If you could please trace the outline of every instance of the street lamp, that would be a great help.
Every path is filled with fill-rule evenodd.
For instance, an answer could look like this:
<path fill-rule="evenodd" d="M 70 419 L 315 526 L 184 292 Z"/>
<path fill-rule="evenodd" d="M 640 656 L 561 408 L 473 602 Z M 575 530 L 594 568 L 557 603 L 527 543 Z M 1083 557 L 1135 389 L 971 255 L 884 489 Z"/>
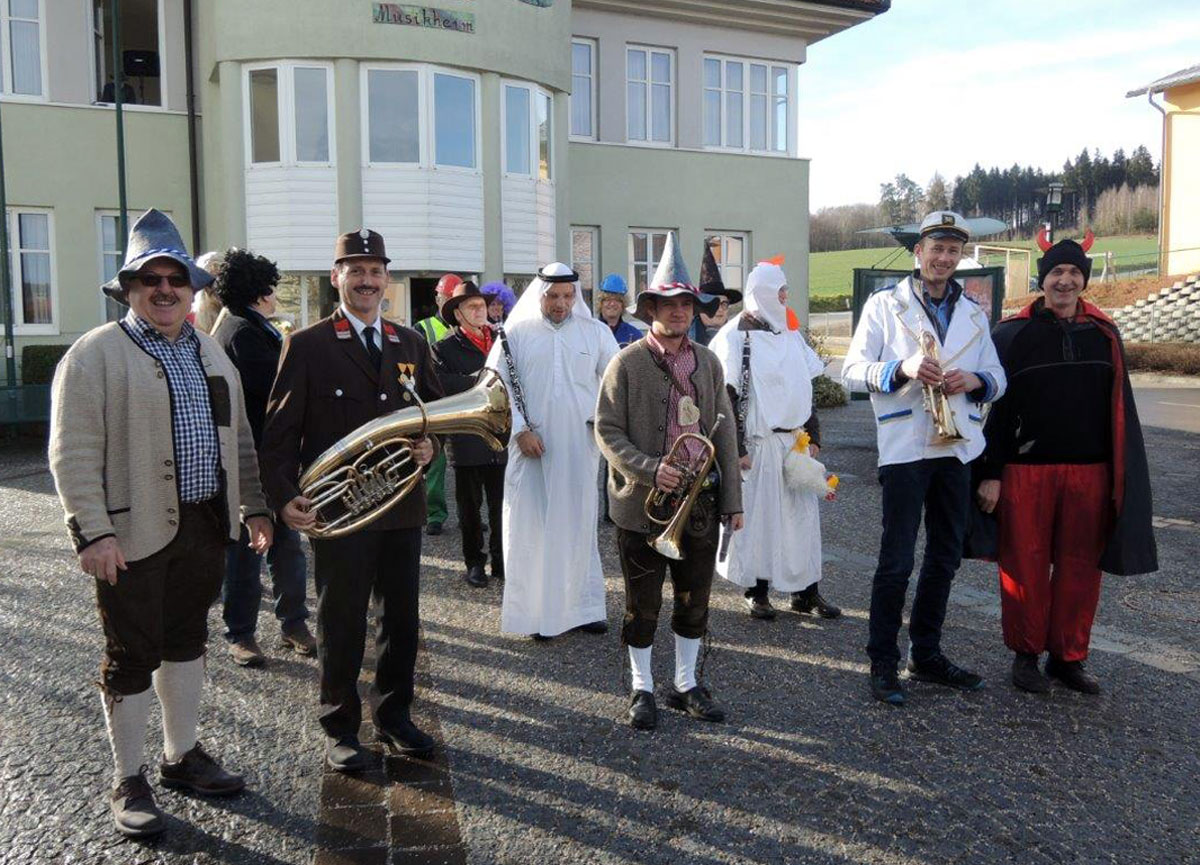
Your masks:
<path fill-rule="evenodd" d="M 1046 191 L 1046 211 L 1049 216 L 1049 220 L 1047 224 L 1047 239 L 1052 244 L 1063 203 L 1064 183 L 1056 181 L 1048 183 Z"/>

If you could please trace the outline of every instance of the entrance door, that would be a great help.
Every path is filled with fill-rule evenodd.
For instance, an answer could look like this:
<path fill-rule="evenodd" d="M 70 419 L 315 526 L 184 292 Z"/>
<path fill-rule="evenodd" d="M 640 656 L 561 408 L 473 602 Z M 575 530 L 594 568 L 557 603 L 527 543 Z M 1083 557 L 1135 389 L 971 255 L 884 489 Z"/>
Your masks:
<path fill-rule="evenodd" d="M 435 289 L 440 277 L 411 277 L 409 281 L 410 285 L 410 304 L 412 311 L 412 327 L 417 322 L 436 314 Z"/>

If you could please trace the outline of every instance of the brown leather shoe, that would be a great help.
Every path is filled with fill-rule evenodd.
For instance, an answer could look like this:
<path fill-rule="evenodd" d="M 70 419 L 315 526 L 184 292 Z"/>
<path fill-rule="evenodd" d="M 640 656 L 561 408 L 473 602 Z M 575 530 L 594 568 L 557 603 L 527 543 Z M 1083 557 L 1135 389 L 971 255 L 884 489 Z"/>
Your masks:
<path fill-rule="evenodd" d="M 285 648 L 289 648 L 298 654 L 305 656 L 311 656 L 315 655 L 317 648 L 316 640 L 304 621 L 285 630 L 281 636 L 282 643 Z"/>
<path fill-rule="evenodd" d="M 165 787 L 186 790 L 208 796 L 230 796 L 241 792 L 245 786 L 244 777 L 227 772 L 197 744 L 174 763 L 164 760 L 160 765 L 161 784 Z"/>
<path fill-rule="evenodd" d="M 229 649 L 234 662 L 243 667 L 260 667 L 266 663 L 266 658 L 253 636 L 240 639 L 230 643 Z"/>
<path fill-rule="evenodd" d="M 156 805 L 151 788 L 145 777 L 147 766 L 142 766 L 137 774 L 122 779 L 110 794 L 110 807 L 116 828 L 123 836 L 135 838 L 144 838 L 161 834 L 166 828 L 163 812 Z"/>

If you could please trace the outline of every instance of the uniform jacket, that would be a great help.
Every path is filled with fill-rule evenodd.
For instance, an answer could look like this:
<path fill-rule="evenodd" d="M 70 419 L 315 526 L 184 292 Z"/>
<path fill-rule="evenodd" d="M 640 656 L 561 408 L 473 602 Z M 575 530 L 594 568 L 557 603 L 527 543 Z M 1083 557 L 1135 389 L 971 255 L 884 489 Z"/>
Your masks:
<path fill-rule="evenodd" d="M 868 297 L 844 360 L 842 378 L 850 389 L 869 392 L 877 426 L 879 465 L 905 463 L 924 459 L 953 456 L 965 464 L 980 454 L 984 446 L 982 405 L 963 392 L 950 397 L 951 408 L 965 441 L 952 445 L 930 445 L 934 429 L 931 416 L 924 410 L 921 383 L 909 380 L 891 393 L 884 392 L 887 384 L 883 379 L 891 361 L 902 361 L 919 351 L 918 338 L 924 329 L 936 334 L 915 291 L 912 276 L 895 285 L 880 290 Z M 987 314 L 964 293 L 955 304 L 944 341 L 938 346 L 943 369 L 957 368 L 990 377 L 992 384 L 985 398 L 993 401 L 1002 395 L 1007 382 L 991 339 Z"/>
<path fill-rule="evenodd" d="M 399 375 L 410 377 L 420 398 L 427 402 L 443 396 L 427 343 L 416 331 L 383 319 L 381 372 L 373 367 L 363 343 L 339 308 L 333 315 L 292 334 L 285 345 L 267 408 L 260 459 L 264 486 L 269 504 L 278 511 L 299 493 L 298 481 L 305 468 L 330 446 L 365 423 L 387 413 L 415 405 L 400 383 Z M 425 496 L 423 483 L 366 530 L 419 527 L 425 520 Z"/>
<path fill-rule="evenodd" d="M 658 365 L 645 338 L 621 350 L 606 369 L 597 402 L 595 432 L 600 450 L 609 464 L 609 510 L 613 523 L 628 530 L 646 533 L 656 530 L 644 514 L 644 503 L 653 485 L 659 463 L 673 442 L 666 442 L 667 409 L 671 385 L 668 373 Z M 701 431 L 709 433 L 719 412 L 726 417 L 715 432 L 716 462 L 721 478 L 717 507 L 722 516 L 742 512 L 741 485 L 734 416 L 724 384 L 724 373 L 716 356 L 705 347 L 692 343 L 697 363 L 691 378 L 701 414 Z"/>
<path fill-rule="evenodd" d="M 75 342 L 59 364 L 53 381 L 49 460 L 76 552 L 103 538 L 115 535 L 126 561 L 139 561 L 165 548 L 174 538 L 178 529 L 179 506 L 170 394 L 165 371 L 154 357 L 143 351 L 116 322 L 92 330 Z M 254 443 L 243 403 L 239 374 L 214 339 L 197 331 L 220 448 L 220 469 L 229 541 L 238 540 L 241 520 L 254 515 L 270 516 L 260 486 Z"/>
<path fill-rule="evenodd" d="M 277 369 L 283 342 L 261 316 L 251 311 L 236 311 L 226 308 L 221 314 L 211 335 L 219 343 L 236 367 L 241 379 L 246 411 L 252 430 L 256 447 L 261 445 L 263 425 L 268 400 Z"/>
<path fill-rule="evenodd" d="M 446 394 L 450 395 L 466 391 L 475 385 L 479 371 L 484 367 L 486 358 L 483 352 L 456 328 L 434 345 L 434 360 L 438 377 Z M 505 465 L 507 461 L 507 447 L 497 453 L 477 435 L 451 435 L 449 439 L 447 450 L 449 460 L 453 466 L 474 466 Z"/>

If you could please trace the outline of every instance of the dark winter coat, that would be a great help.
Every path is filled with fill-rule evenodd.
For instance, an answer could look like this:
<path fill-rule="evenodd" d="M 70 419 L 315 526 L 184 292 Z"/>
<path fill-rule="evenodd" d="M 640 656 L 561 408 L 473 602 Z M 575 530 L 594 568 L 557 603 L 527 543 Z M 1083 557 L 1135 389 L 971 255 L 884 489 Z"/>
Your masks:
<path fill-rule="evenodd" d="M 456 327 L 433 346 L 435 369 L 447 396 L 468 390 L 475 385 L 479 371 L 483 368 L 486 358 L 483 352 Z M 507 448 L 498 452 L 493 450 L 480 437 L 473 435 L 451 435 L 449 439 L 447 451 L 449 462 L 454 466 L 482 466 L 505 465 L 507 461 Z"/>
<path fill-rule="evenodd" d="M 260 448 L 267 403 L 277 370 L 282 347 L 282 338 L 261 315 L 251 310 L 234 311 L 225 308 L 211 335 L 218 342 L 235 365 L 241 378 L 246 410 L 256 448 Z"/>

